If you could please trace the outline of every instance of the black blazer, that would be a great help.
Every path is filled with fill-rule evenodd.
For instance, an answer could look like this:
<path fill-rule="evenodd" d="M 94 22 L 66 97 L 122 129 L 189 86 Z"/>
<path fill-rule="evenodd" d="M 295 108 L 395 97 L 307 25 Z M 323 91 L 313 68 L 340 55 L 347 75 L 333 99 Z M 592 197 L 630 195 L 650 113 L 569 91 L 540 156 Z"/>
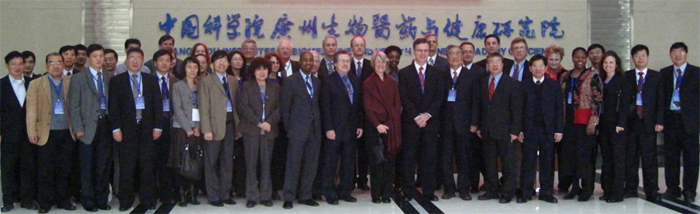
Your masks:
<path fill-rule="evenodd" d="M 663 125 L 664 117 L 663 109 L 665 104 L 664 100 L 664 91 L 662 81 L 662 76 L 660 72 L 655 70 L 647 69 L 642 90 L 642 96 L 643 116 L 644 122 L 643 126 L 645 132 L 651 133 L 655 133 L 655 125 Z M 625 72 L 625 76 L 627 80 L 628 84 L 631 88 L 630 92 L 631 96 L 630 104 L 629 119 L 637 119 L 638 117 L 636 112 L 637 86 L 637 73 L 635 69 L 633 69 Z"/>
<path fill-rule="evenodd" d="M 2 133 L 2 145 L 11 145 L 15 143 L 19 143 L 21 141 L 28 141 L 28 136 L 26 132 L 26 97 L 24 102 L 21 106 L 12 87 L 9 74 L 0 80 L 0 91 L 2 91 L 2 95 L 0 99 L 2 106 L 0 109 L 0 116 L 3 120 L 0 126 L 0 133 Z M 25 81 L 24 83 L 26 92 L 29 93 L 28 87 L 32 78 L 24 77 Z"/>
<path fill-rule="evenodd" d="M 448 73 L 450 69 L 449 66 L 449 64 L 446 58 L 438 55 L 439 56 L 436 56 L 435 62 L 433 66 L 434 67 L 440 70 L 447 70 Z"/>
<path fill-rule="evenodd" d="M 681 111 L 681 115 L 686 133 L 692 134 L 696 134 L 700 131 L 699 116 L 699 112 L 700 104 L 698 94 L 699 90 L 698 83 L 700 75 L 700 68 L 688 63 L 684 72 L 680 89 Z M 664 97 L 665 101 L 663 106 L 666 113 L 665 119 L 670 115 L 670 106 L 673 94 L 674 86 L 674 69 L 672 65 L 660 70 L 663 78 L 662 83 L 664 86 L 665 92 Z"/>
<path fill-rule="evenodd" d="M 324 82 L 326 78 L 330 75 L 330 72 L 328 70 L 327 64 L 325 58 L 321 59 L 321 60 L 318 72 L 318 78 L 323 82 Z M 332 72 L 334 72 L 335 71 L 330 71 Z"/>
<path fill-rule="evenodd" d="M 529 61 L 527 60 L 525 60 L 524 63 L 523 73 L 521 82 L 527 80 L 533 80 L 533 77 L 532 73 L 529 68 Z M 515 61 L 514 63 L 509 70 L 503 70 L 508 72 L 506 73 L 510 75 L 510 71 L 514 68 L 512 67 L 515 66 Z"/>
<path fill-rule="evenodd" d="M 399 70 L 399 92 L 403 107 L 402 116 L 403 130 L 408 131 L 419 129 L 418 125 L 414 122 L 414 118 L 420 114 L 425 112 L 429 113 L 432 117 L 424 128 L 427 131 L 437 131 L 439 124 L 440 112 L 443 101 L 445 95 L 444 90 L 444 82 L 443 84 L 444 75 L 442 75 L 432 66 L 425 64 L 426 68 L 424 74 L 424 79 L 425 88 L 423 93 L 421 90 L 421 85 L 417 70 L 413 62 L 407 66 Z"/>
<path fill-rule="evenodd" d="M 109 90 L 109 119 L 112 130 L 121 129 L 122 133 L 126 133 L 146 130 L 159 129 L 163 129 L 165 122 L 165 117 L 163 116 L 162 103 L 157 77 L 149 74 L 141 73 L 142 79 L 142 96 L 144 97 L 145 107 L 142 112 L 141 126 L 142 130 L 137 130 L 136 117 L 136 111 L 135 102 L 131 88 L 130 72 L 125 72 L 115 76 L 110 80 L 109 87 L 116 90 Z"/>
<path fill-rule="evenodd" d="M 623 76 L 615 75 L 604 88 L 603 95 L 604 93 L 603 102 L 603 112 L 601 116 L 601 123 L 604 124 L 622 127 L 627 127 L 627 115 L 629 111 L 632 97 L 631 87 Z"/>
<path fill-rule="evenodd" d="M 280 109 L 283 123 L 289 139 L 297 141 L 305 139 L 308 137 L 315 137 L 317 141 L 321 142 L 321 119 L 319 105 L 321 90 L 321 83 L 318 78 L 311 76 L 313 91 L 313 97 L 310 97 L 304 79 L 298 71 L 287 78 L 282 86 L 282 92 Z M 308 133 L 313 133 L 313 136 L 307 136 Z"/>
<path fill-rule="evenodd" d="M 258 126 L 262 119 L 263 109 L 263 101 L 259 86 L 256 80 L 250 80 L 243 83 L 242 89 L 238 95 L 237 112 L 241 120 L 239 129 L 241 133 L 249 135 L 260 135 L 260 129 Z M 271 79 L 266 80 L 265 95 L 266 99 L 264 113 L 265 111 L 265 121 L 271 125 L 271 132 L 265 134 L 265 137 L 273 138 L 277 136 L 278 132 L 278 124 L 281 118 L 279 106 L 280 106 L 280 99 L 281 87 Z"/>
<path fill-rule="evenodd" d="M 510 70 L 511 70 L 513 65 L 514 65 L 514 60 L 506 58 L 504 56 L 502 61 L 504 65 L 503 66 L 503 70 L 504 74 L 509 74 Z M 486 59 L 482 59 L 482 60 L 475 63 L 475 65 L 485 69 L 487 68 L 486 63 L 487 65 L 487 61 Z"/>
<path fill-rule="evenodd" d="M 547 78 L 543 78 L 541 84 L 543 88 L 542 90 L 540 108 L 538 109 L 536 104 L 537 86 L 532 77 L 529 79 L 525 79 L 521 82 L 526 96 L 523 116 L 524 125 L 524 132 L 532 131 L 533 123 L 533 119 L 537 113 L 537 111 L 541 111 L 543 121 L 545 126 L 544 130 L 547 136 L 554 136 L 555 133 L 563 133 L 564 125 L 564 118 L 563 97 L 559 83 L 557 81 Z"/>
<path fill-rule="evenodd" d="M 479 101 L 480 105 L 480 124 L 479 128 L 482 136 L 489 136 L 494 139 L 501 140 L 510 140 L 510 134 L 518 136 L 522 129 L 522 120 L 524 96 L 521 83 L 515 79 L 510 77 L 503 73 L 490 102 L 488 96 L 488 89 L 490 82 L 491 76 L 487 76 L 482 78 L 479 89 L 480 91 Z"/>
<path fill-rule="evenodd" d="M 336 140 L 340 140 L 347 141 L 356 138 L 356 132 L 357 128 L 361 128 L 364 121 L 362 94 L 362 85 L 359 79 L 355 76 L 348 76 L 353 88 L 353 102 L 351 103 L 349 98 L 348 91 L 339 73 L 335 72 L 328 76 L 322 87 L 321 104 L 321 110 L 323 121 L 323 128 L 324 132 L 334 130 L 336 135 Z"/>
<path fill-rule="evenodd" d="M 299 62 L 290 59 L 292 70 L 292 74 L 300 72 L 299 71 L 301 66 Z M 278 72 L 282 72 L 280 77 L 283 79 L 287 77 L 286 75 L 286 71 L 284 66 L 285 66 L 284 64 L 280 64 L 281 67 L 279 68 L 282 69 Z"/>
<path fill-rule="evenodd" d="M 474 100 L 477 93 L 479 81 L 483 75 L 483 74 L 477 71 L 468 70 L 466 67 L 462 67 L 456 82 L 454 85 L 450 74 L 443 80 L 444 84 L 444 93 L 442 117 L 444 123 L 448 123 L 452 122 L 455 128 L 457 133 L 465 135 L 470 133 L 469 129 L 471 125 L 478 126 L 478 105 Z M 456 90 L 455 102 L 448 102 L 449 91 L 453 89 Z M 449 69 L 448 73 L 452 71 Z"/>
<path fill-rule="evenodd" d="M 361 81 L 364 82 L 373 72 L 374 74 L 374 69 L 372 65 L 370 60 L 366 59 L 363 59 L 361 77 Z M 356 71 L 356 67 L 355 63 L 354 58 L 352 58 L 351 67 L 350 72 L 349 70 L 349 75 L 357 77 Z"/>

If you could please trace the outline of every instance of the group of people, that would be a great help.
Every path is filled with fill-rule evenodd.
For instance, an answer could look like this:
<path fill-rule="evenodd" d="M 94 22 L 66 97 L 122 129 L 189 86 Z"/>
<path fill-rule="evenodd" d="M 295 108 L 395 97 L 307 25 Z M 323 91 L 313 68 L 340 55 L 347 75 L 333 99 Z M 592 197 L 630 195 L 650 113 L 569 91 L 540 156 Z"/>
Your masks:
<path fill-rule="evenodd" d="M 257 43 L 247 39 L 239 50 L 228 52 L 219 49 L 210 54 L 206 45 L 198 42 L 184 60 L 178 59 L 173 49 L 175 40 L 167 34 L 159 39 L 159 49 L 151 57 L 144 54 L 138 38 L 125 41 L 126 61 L 118 65 L 118 53 L 97 44 L 60 47 L 60 52 L 47 54 L 45 75 L 34 74 L 35 54 L 13 51 L 4 56 L 9 75 L 0 80 L 0 121 L 3 212 L 13 210 L 15 201 L 27 209 L 48 213 L 53 206 L 72 211 L 78 201 L 86 211 L 111 210 L 107 200 L 111 190 L 119 198 L 119 211 L 131 210 L 138 192 L 140 204 L 154 210 L 156 203 L 198 204 L 197 194 L 205 194 L 210 206 L 236 205 L 233 196 L 246 197 L 246 207 L 273 206 L 272 200 L 283 200 L 284 209 L 292 209 L 293 202 L 316 207 L 323 196 L 330 205 L 358 201 L 352 194 L 353 189 L 371 190 L 372 203 L 390 203 L 392 199 L 410 201 L 419 196 L 437 202 L 436 189 L 444 189 L 441 199 L 473 200 L 470 194 L 484 192 L 477 200 L 497 199 L 501 203 L 526 203 L 535 196 L 535 179 L 539 170 L 539 200 L 557 204 L 554 194 L 555 156 L 558 168 L 558 192 L 569 193 L 563 198 L 587 202 L 593 194 L 596 156 L 599 147 L 603 158 L 602 176 L 603 200 L 611 203 L 637 196 L 638 172 L 641 158 L 644 192 L 648 201 L 660 201 L 656 133 L 664 133 L 666 196 L 695 202 L 698 174 L 698 121 L 700 68 L 687 63 L 687 45 L 675 42 L 668 53 L 673 64 L 658 71 L 647 68 L 649 49 L 641 44 L 631 49 L 635 68 L 623 73 L 620 56 L 598 44 L 575 48 L 571 54 L 574 68 L 566 71 L 561 64 L 566 55 L 561 47 L 553 45 L 528 60 L 527 40 L 519 37 L 511 41 L 512 60 L 499 54 L 500 38 L 491 34 L 484 39 L 487 58 L 475 63 L 475 44 L 447 45 L 445 56 L 438 56 L 438 37 L 432 33 L 412 43 L 413 61 L 406 67 L 398 68 L 403 51 L 394 45 L 365 58 L 366 41 L 359 35 L 350 40 L 351 51 L 339 50 L 337 38 L 329 34 L 322 40 L 323 52 L 303 51 L 297 61 L 292 60 L 292 42 L 281 40 L 276 50 L 257 58 Z M 683 189 L 680 185 L 681 158 L 683 163 Z"/>

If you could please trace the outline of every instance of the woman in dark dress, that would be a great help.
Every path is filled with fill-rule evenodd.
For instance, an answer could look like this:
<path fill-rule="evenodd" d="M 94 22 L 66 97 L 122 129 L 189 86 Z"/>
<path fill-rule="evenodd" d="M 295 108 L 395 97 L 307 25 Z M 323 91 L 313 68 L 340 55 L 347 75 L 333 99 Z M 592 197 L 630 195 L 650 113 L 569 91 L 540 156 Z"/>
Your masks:
<path fill-rule="evenodd" d="M 402 106 L 399 95 L 398 82 L 390 75 L 385 72 L 387 68 L 387 58 L 386 54 L 380 51 L 375 51 L 371 59 L 375 72 L 368 77 L 363 84 L 363 96 L 365 113 L 371 124 L 366 124 L 365 132 L 366 136 L 368 153 L 370 157 L 371 194 L 373 203 L 390 203 L 393 189 L 392 183 L 396 156 L 401 147 L 401 137 L 400 114 Z"/>

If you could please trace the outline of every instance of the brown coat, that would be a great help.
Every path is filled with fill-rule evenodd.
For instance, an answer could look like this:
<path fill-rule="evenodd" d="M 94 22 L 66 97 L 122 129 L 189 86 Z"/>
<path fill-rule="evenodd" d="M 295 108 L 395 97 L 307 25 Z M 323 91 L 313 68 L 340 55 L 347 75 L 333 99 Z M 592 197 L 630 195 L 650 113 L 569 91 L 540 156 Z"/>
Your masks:
<path fill-rule="evenodd" d="M 26 106 L 27 110 L 26 117 L 27 129 L 27 133 L 29 137 L 35 136 L 39 137 L 37 144 L 41 146 L 45 145 L 49 136 L 53 104 L 51 98 L 52 89 L 51 82 L 48 78 L 51 78 L 50 75 L 46 75 L 30 82 L 29 88 L 27 92 Z M 68 94 L 70 83 L 70 77 L 64 74 L 63 79 L 63 93 L 64 115 L 68 121 L 69 129 L 72 134 L 72 126 L 70 120 L 70 115 L 68 98 Z M 72 136 L 74 141 L 76 136 Z"/>
<path fill-rule="evenodd" d="M 263 102 L 260 91 L 260 88 L 256 80 L 251 80 L 244 83 L 241 91 L 238 97 L 238 106 L 237 110 L 241 119 L 239 130 L 242 134 L 255 136 L 260 134 L 261 128 L 257 127 L 262 117 L 262 110 Z M 278 124 L 281 118 L 280 111 L 281 88 L 278 84 L 268 80 L 266 83 L 266 103 L 264 111 L 266 116 L 265 121 L 271 125 L 271 132 L 265 134 L 265 138 L 271 139 L 277 137 L 278 131 Z"/>
<path fill-rule="evenodd" d="M 220 141 L 225 137 L 226 127 L 226 111 L 228 98 L 231 100 L 233 109 L 234 122 L 236 129 L 238 128 L 239 118 L 237 112 L 237 101 L 236 97 L 238 93 L 239 88 L 237 79 L 233 76 L 229 75 L 226 77 L 228 85 L 230 97 L 227 98 L 225 90 L 223 87 L 221 82 L 216 74 L 213 74 L 202 78 L 198 86 L 198 102 L 200 117 L 200 126 L 202 134 L 213 132 L 213 140 Z"/>

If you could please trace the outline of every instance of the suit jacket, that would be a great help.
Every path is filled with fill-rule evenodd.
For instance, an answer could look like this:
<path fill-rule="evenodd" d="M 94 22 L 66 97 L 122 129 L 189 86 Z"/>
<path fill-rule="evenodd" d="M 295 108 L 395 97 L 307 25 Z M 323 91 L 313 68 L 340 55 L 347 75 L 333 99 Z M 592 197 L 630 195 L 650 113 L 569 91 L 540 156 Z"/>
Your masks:
<path fill-rule="evenodd" d="M 146 130 L 163 129 L 166 124 L 163 114 L 162 103 L 158 81 L 156 76 L 147 74 L 141 73 L 142 96 L 144 99 L 145 109 L 142 109 L 141 130 L 137 129 L 136 118 L 136 109 L 135 100 L 133 96 L 130 75 L 130 71 L 116 76 L 110 81 L 111 88 L 118 88 L 123 90 L 113 90 L 109 91 L 110 96 L 109 103 L 109 110 L 111 130 L 121 129 L 122 133 L 129 134 Z"/>
<path fill-rule="evenodd" d="M 334 130 L 336 135 L 336 140 L 345 141 L 356 138 L 356 132 L 358 128 L 362 128 L 365 117 L 363 112 L 362 89 L 362 84 L 356 76 L 348 76 L 353 89 L 353 102 L 350 103 L 349 92 L 339 73 L 333 72 L 323 84 L 321 99 L 321 110 L 323 122 L 323 128 L 324 132 Z"/>
<path fill-rule="evenodd" d="M 78 139 L 85 144 L 91 144 L 96 133 L 98 119 L 100 111 L 100 105 L 99 101 L 100 97 L 100 93 L 96 86 L 91 72 L 87 71 L 74 74 L 71 78 L 71 83 L 69 87 L 69 103 L 72 128 L 73 128 L 73 134 L 83 131 L 85 133 L 83 137 L 79 137 Z M 109 93 L 110 81 L 113 77 L 103 73 L 103 81 L 104 93 L 108 103 L 110 99 Z M 110 110 L 109 104 L 108 106 L 108 110 Z"/>
<path fill-rule="evenodd" d="M 309 137 L 314 137 L 319 143 L 321 140 L 322 133 L 321 130 L 321 115 L 319 105 L 321 90 L 321 83 L 319 79 L 312 76 L 311 78 L 314 95 L 313 98 L 309 95 L 305 81 L 300 73 L 297 72 L 287 78 L 282 88 L 281 104 L 280 106 L 283 123 L 288 134 L 288 138 L 293 141 L 297 141 L 304 140 Z M 313 128 L 314 136 L 307 136 Z"/>
<path fill-rule="evenodd" d="M 186 75 L 184 70 L 183 69 L 182 65 L 183 61 L 179 59 L 176 59 L 176 65 L 173 69 L 173 71 L 169 73 L 172 74 L 177 78 L 180 79 L 184 79 Z M 153 74 L 151 75 L 156 75 L 157 71 L 154 61 L 152 59 L 146 62 L 145 62 L 143 66 L 141 67 L 146 67 L 150 70 L 147 72 L 142 69 L 142 73 Z M 117 72 L 117 75 L 122 73 L 124 72 Z"/>
<path fill-rule="evenodd" d="M 452 73 L 443 80 L 444 84 L 444 91 L 445 95 L 443 101 L 443 109 L 441 117 L 445 123 L 452 122 L 455 128 L 457 133 L 465 135 L 469 134 L 470 125 L 478 126 L 478 106 L 475 100 L 475 96 L 478 96 L 478 89 L 479 81 L 483 76 L 483 74 L 479 72 L 469 70 L 465 67 L 462 67 L 457 79 L 456 83 L 453 84 Z M 456 92 L 455 102 L 448 102 L 449 91 L 454 89 Z M 449 69 L 448 73 L 452 71 Z"/>
<path fill-rule="evenodd" d="M 12 87 L 9 74 L 0 80 L 1 90 L 3 94 L 1 101 L 0 117 L 2 117 L 3 121 L 0 125 L 0 132 L 2 132 L 2 139 L 3 145 L 10 143 L 16 143 L 27 140 L 26 128 L 26 115 L 27 99 L 25 98 L 24 106 L 21 106 Z M 25 89 L 28 93 L 28 88 L 32 79 L 24 76 L 25 82 L 24 81 Z"/>
<path fill-rule="evenodd" d="M 198 103 L 199 107 L 201 132 L 204 133 L 213 132 L 213 140 L 220 141 L 224 139 L 226 132 L 226 113 L 227 103 L 230 98 L 232 103 L 235 128 L 238 127 L 240 120 L 237 111 L 237 101 L 236 97 L 239 89 L 239 84 L 235 77 L 231 75 L 226 75 L 229 91 L 229 97 L 227 97 L 226 92 L 217 74 L 213 74 L 202 78 L 198 86 Z"/>
<path fill-rule="evenodd" d="M 529 66 L 529 62 L 530 61 L 526 60 L 524 62 L 523 72 L 521 82 L 525 80 L 533 80 L 532 72 L 530 71 Z M 515 67 L 515 61 L 514 63 L 509 70 L 504 70 L 504 74 L 508 74 L 509 76 L 512 74 L 510 73 L 513 68 L 514 65 Z"/>
<path fill-rule="evenodd" d="M 631 102 L 632 95 L 631 88 L 624 76 L 615 75 L 604 88 L 603 95 L 603 114 L 601 123 L 622 127 L 627 127 L 627 119 L 629 110 L 632 103 Z"/>
<path fill-rule="evenodd" d="M 269 133 L 265 132 L 265 138 L 272 139 L 277 137 L 278 133 L 278 124 L 281 118 L 280 110 L 281 88 L 278 84 L 268 79 L 266 82 L 265 101 L 264 110 L 263 107 L 263 100 L 259 85 L 256 80 L 244 81 L 242 89 L 238 97 L 238 106 L 237 108 L 240 119 L 241 119 L 240 126 L 241 133 L 249 135 L 259 136 L 261 132 L 261 128 L 257 125 L 261 123 L 263 112 L 264 111 L 265 117 L 265 121 L 271 125 L 271 130 Z"/>
<path fill-rule="evenodd" d="M 324 82 L 326 78 L 331 74 L 329 73 L 336 72 L 333 70 L 329 72 L 328 69 L 326 59 L 325 61 L 325 58 L 321 60 L 318 72 L 318 78 L 323 82 Z"/>
<path fill-rule="evenodd" d="M 360 79 L 363 83 L 373 72 L 374 74 L 374 69 L 372 66 L 371 61 L 367 59 L 363 59 L 362 65 L 362 69 Z M 351 68 L 348 75 L 357 77 L 356 70 L 356 65 L 353 57 L 352 61 L 353 60 L 351 64 Z"/>
<path fill-rule="evenodd" d="M 449 73 L 449 64 L 446 58 L 438 55 L 439 56 L 436 56 L 435 62 L 432 66 L 442 71 L 445 70 L 447 70 Z"/>
<path fill-rule="evenodd" d="M 663 125 L 664 117 L 664 111 L 663 113 L 665 103 L 664 94 L 664 87 L 661 73 L 658 71 L 647 69 L 642 90 L 642 96 L 643 116 L 644 122 L 643 126 L 645 132 L 651 133 L 655 133 L 655 125 Z M 631 87 L 631 102 L 629 114 L 628 113 L 630 119 L 637 119 L 638 117 L 636 112 L 637 86 L 637 73 L 635 69 L 633 69 L 625 72 L 625 76 L 629 86 Z"/>
<path fill-rule="evenodd" d="M 299 72 L 301 66 L 299 62 L 290 59 L 292 70 L 292 72 L 293 74 Z M 280 69 L 283 69 L 280 71 L 281 73 L 282 80 L 283 79 L 287 77 L 286 75 L 285 64 L 281 64 L 280 67 L 281 65 Z"/>
<path fill-rule="evenodd" d="M 506 58 L 504 56 L 502 61 L 503 63 L 503 71 L 507 76 L 511 70 L 514 63 L 514 60 Z M 475 63 L 475 65 L 476 65 L 482 68 L 487 69 L 487 61 L 486 59 L 482 59 L 482 60 Z"/>
<path fill-rule="evenodd" d="M 699 89 L 698 82 L 700 78 L 700 68 L 688 63 L 684 72 L 680 87 L 681 115 L 686 133 L 693 134 L 700 132 L 699 116 L 700 104 L 698 95 Z M 664 85 L 665 90 L 664 99 L 666 100 L 664 103 L 664 109 L 667 114 L 670 114 L 670 106 L 673 94 L 674 86 L 674 74 L 673 65 L 672 65 L 665 68 L 661 69 L 663 80 L 662 85 Z M 671 115 L 666 115 L 666 117 Z"/>
<path fill-rule="evenodd" d="M 27 133 L 29 137 L 38 136 L 39 140 L 37 144 L 41 146 L 45 145 L 49 136 L 53 108 L 52 91 L 52 82 L 47 78 L 53 78 L 48 75 L 32 81 L 27 92 L 27 113 L 26 117 L 27 127 Z M 62 99 L 64 103 L 64 116 L 68 122 L 69 131 L 73 129 L 71 127 L 69 105 L 68 98 L 70 82 L 70 77 L 64 75 L 62 79 L 63 96 Z"/>
<path fill-rule="evenodd" d="M 526 95 L 523 116 L 524 125 L 524 132 L 532 131 L 535 114 L 541 114 L 544 124 L 544 130 L 547 136 L 554 136 L 555 133 L 563 133 L 564 129 L 564 114 L 563 97 L 559 83 L 555 80 L 550 79 L 545 77 L 540 84 L 542 85 L 541 103 L 538 109 L 536 104 L 537 86 L 533 79 L 534 78 L 525 79 L 521 82 Z"/>
<path fill-rule="evenodd" d="M 200 123 L 193 121 L 192 109 L 197 109 L 196 102 L 193 98 L 192 93 L 197 93 L 197 87 L 193 90 L 190 89 L 186 80 L 178 81 L 179 82 L 174 83 L 171 92 L 172 93 L 171 100 L 172 103 L 171 108 L 171 112 L 173 115 L 173 127 L 182 128 L 187 131 L 192 129 L 190 128 L 200 128 Z"/>
<path fill-rule="evenodd" d="M 429 113 L 432 117 L 424 128 L 427 131 L 437 131 L 439 127 L 440 112 L 443 101 L 445 95 L 444 90 L 444 75 L 440 74 L 434 67 L 427 64 L 424 75 L 424 92 L 421 91 L 421 85 L 418 73 L 414 63 L 410 64 L 399 71 L 399 92 L 403 106 L 402 117 L 402 121 L 404 130 L 411 129 L 419 129 L 418 125 L 415 123 L 414 118 L 418 116 L 422 113 Z"/>
<path fill-rule="evenodd" d="M 485 135 L 498 140 L 510 140 L 509 134 L 518 136 L 522 129 L 522 117 L 524 96 L 521 83 L 503 73 L 495 89 L 492 99 L 489 102 L 488 93 L 488 89 L 491 79 L 491 75 L 481 79 L 479 100 L 480 106 L 480 124 L 479 128 L 483 137 Z"/>
<path fill-rule="evenodd" d="M 168 97 L 172 97 L 173 91 L 173 85 L 179 81 L 180 81 L 172 72 L 168 72 L 167 76 L 168 86 Z M 171 124 L 173 118 L 172 117 L 173 113 L 172 106 L 173 108 L 172 98 L 170 98 L 170 104 L 169 102 L 170 107 L 170 111 L 169 112 L 164 114 L 170 116 L 170 121 L 165 124 L 167 125 Z M 161 81 L 158 77 L 157 71 L 152 75 L 156 77 L 158 85 L 158 94 L 161 95 L 160 91 L 162 91 L 160 83 Z"/>

